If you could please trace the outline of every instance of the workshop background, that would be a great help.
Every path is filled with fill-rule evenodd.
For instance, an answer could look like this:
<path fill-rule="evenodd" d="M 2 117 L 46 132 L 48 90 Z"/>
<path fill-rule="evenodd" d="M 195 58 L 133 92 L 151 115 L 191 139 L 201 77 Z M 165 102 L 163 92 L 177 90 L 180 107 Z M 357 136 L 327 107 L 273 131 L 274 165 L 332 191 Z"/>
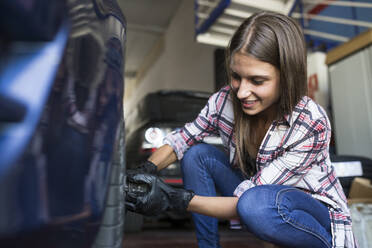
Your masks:
<path fill-rule="evenodd" d="M 252 13 L 261 10 L 277 11 L 296 18 L 302 24 L 308 46 L 308 71 L 310 95 L 327 110 L 329 115 L 339 121 L 333 123 L 335 127 L 338 147 L 340 153 L 365 156 L 372 158 L 372 131 L 371 85 L 367 83 L 371 81 L 368 41 L 370 36 L 368 32 L 372 27 L 372 2 L 368 0 L 359 1 L 273 0 L 234 0 L 230 1 L 216 0 L 198 0 L 194 1 L 168 0 L 151 1 L 141 0 L 121 0 L 120 4 L 128 22 L 126 66 L 125 71 L 126 86 L 125 91 L 126 116 L 133 110 L 140 99 L 150 92 L 161 90 L 189 90 L 213 92 L 224 84 L 220 74 L 223 69 L 223 56 L 220 51 L 227 45 L 229 39 L 241 21 Z M 351 63 L 341 70 L 339 64 L 351 55 L 362 49 L 366 55 L 355 63 Z M 349 41 L 365 33 L 365 41 L 353 43 Z M 341 80 L 345 82 L 352 80 L 353 84 L 348 84 L 348 90 L 344 90 L 345 85 Z M 343 44 L 338 51 L 328 54 L 332 49 Z M 329 73 L 338 69 L 346 75 L 336 72 L 337 76 Z M 339 89 L 343 90 L 348 96 L 342 95 Z M 360 111 L 352 111 L 356 105 Z M 358 98 L 360 104 L 354 104 Z"/>
<path fill-rule="evenodd" d="M 309 95 L 327 111 L 332 127 L 330 159 L 347 197 L 353 220 L 354 233 L 361 248 L 372 248 L 372 0 L 0 0 L 0 247 L 107 248 L 171 248 L 197 247 L 195 232 L 189 213 L 177 214 L 166 211 L 157 217 L 146 217 L 125 210 L 126 172 L 143 162 L 162 145 L 166 134 L 182 127 L 185 122 L 193 121 L 210 96 L 227 83 L 224 56 L 229 39 L 243 20 L 258 11 L 266 10 L 278 12 L 295 18 L 303 28 L 308 50 L 308 81 Z M 253 236 L 237 220 L 221 220 L 219 224 L 222 248 L 247 248 L 276 247 Z M 177 161 L 158 173 L 164 182 L 175 187 L 183 187 L 180 163 Z M 221 138 L 212 136 L 202 140 L 222 150 Z"/>
<path fill-rule="evenodd" d="M 226 76 L 224 70 L 224 49 L 238 25 L 253 13 L 262 10 L 268 10 L 282 13 L 296 18 L 303 28 L 308 48 L 308 79 L 309 95 L 327 111 L 333 125 L 333 136 L 331 150 L 334 166 L 348 194 L 354 177 L 362 177 L 371 178 L 372 164 L 372 15 L 372 0 L 347 1 L 285 0 L 162 0 L 155 1 L 140 0 L 123 0 L 119 2 L 127 19 L 128 36 L 125 75 L 125 115 L 128 125 L 132 124 L 133 116 L 143 109 L 145 96 L 161 91 L 214 92 L 226 83 Z M 155 243 L 172 247 L 196 247 L 194 235 L 188 236 L 181 230 L 175 241 L 158 229 L 152 229 L 153 221 L 127 215 L 125 242 L 128 247 L 149 247 Z M 354 227 L 360 231 L 358 237 L 362 247 L 372 247 L 372 240 L 368 233 L 372 233 L 371 205 L 364 205 L 358 213 L 353 206 L 353 215 L 364 216 Z M 250 242 L 244 242 L 244 237 L 239 241 L 240 233 L 222 234 L 222 244 L 226 247 L 270 247 L 270 244 L 261 243 L 253 238 Z M 127 156 L 129 166 L 134 150 L 128 147 L 133 142 L 127 142 Z M 366 182 L 366 195 L 352 197 L 368 197 L 370 202 L 372 186 Z M 173 111 L 177 108 L 164 107 L 160 111 Z M 131 125 L 127 127 L 127 135 L 131 138 Z M 173 219 L 164 223 L 180 224 Z M 226 222 L 226 233 L 232 228 Z M 139 230 L 143 230 L 141 236 L 137 236 Z M 129 223 L 137 223 L 135 227 Z"/>

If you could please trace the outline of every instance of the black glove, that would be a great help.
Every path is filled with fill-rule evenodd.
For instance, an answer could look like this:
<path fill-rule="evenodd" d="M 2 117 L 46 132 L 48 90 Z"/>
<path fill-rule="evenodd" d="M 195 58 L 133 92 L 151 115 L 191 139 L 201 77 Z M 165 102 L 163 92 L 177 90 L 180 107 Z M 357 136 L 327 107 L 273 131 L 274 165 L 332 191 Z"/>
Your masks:
<path fill-rule="evenodd" d="M 144 162 L 140 164 L 141 165 L 133 169 L 128 170 L 127 173 L 128 175 L 143 174 L 151 174 L 156 175 L 157 173 L 157 166 L 153 163 L 152 162 L 147 160 L 147 161 Z"/>
<path fill-rule="evenodd" d="M 131 211 L 150 216 L 158 215 L 163 212 L 168 210 L 180 213 L 184 213 L 188 207 L 189 203 L 194 196 L 194 192 L 187 190 L 178 188 L 174 188 L 166 184 L 160 179 L 157 176 L 148 174 L 138 174 L 134 175 L 128 175 L 126 189 L 127 192 L 126 197 L 126 208 Z"/>
<path fill-rule="evenodd" d="M 126 203 L 125 201 L 126 208 L 130 211 L 149 216 L 155 216 L 165 211 L 169 208 L 169 202 L 166 196 L 160 189 L 157 185 L 159 181 L 155 180 L 155 176 L 148 174 L 129 174 L 127 176 L 125 189 L 126 193 Z"/>

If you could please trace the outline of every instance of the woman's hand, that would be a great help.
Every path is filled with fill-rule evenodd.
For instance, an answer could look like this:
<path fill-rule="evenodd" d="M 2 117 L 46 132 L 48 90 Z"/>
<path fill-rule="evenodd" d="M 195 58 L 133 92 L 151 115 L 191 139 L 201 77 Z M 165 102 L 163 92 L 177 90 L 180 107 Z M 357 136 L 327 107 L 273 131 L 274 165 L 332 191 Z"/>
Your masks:
<path fill-rule="evenodd" d="M 157 173 L 157 166 L 153 163 L 152 162 L 147 160 L 148 161 L 146 161 L 142 163 L 137 167 L 133 169 L 128 170 L 127 173 L 128 175 L 132 175 L 132 176 L 136 174 L 151 174 L 156 175 Z"/>
<path fill-rule="evenodd" d="M 128 174 L 126 182 L 126 207 L 128 210 L 149 216 L 154 216 L 168 210 L 180 213 L 184 212 L 187 210 L 189 203 L 195 194 L 191 191 L 178 188 L 174 188 L 164 183 L 161 179 L 154 175 L 148 174 Z"/>

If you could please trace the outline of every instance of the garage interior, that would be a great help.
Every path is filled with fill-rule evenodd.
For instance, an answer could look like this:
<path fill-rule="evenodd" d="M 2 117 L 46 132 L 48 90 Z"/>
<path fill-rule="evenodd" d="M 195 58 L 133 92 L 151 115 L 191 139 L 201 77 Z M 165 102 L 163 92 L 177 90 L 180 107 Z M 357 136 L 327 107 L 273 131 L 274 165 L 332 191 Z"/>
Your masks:
<path fill-rule="evenodd" d="M 128 117 L 138 104 L 147 94 L 161 90 L 184 90 L 213 93 L 225 84 L 224 65 L 224 49 L 238 25 L 253 13 L 262 10 L 279 12 L 295 18 L 302 25 L 308 48 L 308 79 L 309 95 L 326 110 L 331 119 L 333 130 L 333 152 L 338 155 L 355 156 L 372 160 L 372 2 L 368 0 L 347 1 L 335 0 L 331 1 L 305 0 L 180 0 L 118 0 L 127 21 L 127 40 L 125 74 L 125 116 Z M 124 243 L 126 247 L 196 247 L 195 237 L 191 233 L 192 227 L 186 224 L 184 229 L 168 227 L 167 223 L 158 223 L 160 227 L 148 220 L 142 232 L 129 232 L 125 234 Z M 272 247 L 252 237 L 247 243 L 245 232 L 230 230 L 226 223 L 222 223 L 227 232 L 221 234 L 223 247 Z M 363 163 L 352 160 L 351 162 L 339 161 L 334 163 L 339 177 L 351 178 L 357 176 L 365 176 L 372 171 L 361 167 Z"/>
<path fill-rule="evenodd" d="M 218 244 L 217 225 L 221 246 L 225 248 L 271 248 L 278 247 L 256 237 L 298 247 L 319 247 L 320 241 L 325 246 L 344 247 L 372 247 L 372 0 L 7 0 L 0 1 L 0 247 L 107 248 L 171 248 L 198 247 L 196 229 L 201 236 L 212 233 L 206 242 Z M 307 79 L 304 72 L 303 46 L 294 47 L 292 42 L 280 43 L 280 36 L 300 41 L 297 25 L 280 14 L 280 19 L 292 33 L 268 28 L 271 37 L 255 43 L 268 49 L 268 39 L 283 46 L 273 52 L 274 61 L 265 64 L 268 54 L 256 56 L 256 50 L 247 54 L 235 53 L 231 64 L 232 78 L 227 77 L 225 61 L 226 47 L 238 27 L 246 18 L 259 11 L 279 12 L 296 20 L 304 33 L 307 52 Z M 301 98 L 295 108 L 288 107 L 292 113 L 278 121 L 278 111 L 284 110 L 284 104 L 278 104 L 277 99 L 289 101 L 297 89 Z M 304 216 L 312 219 L 322 233 L 296 231 Z M 195 225 L 191 219 L 191 212 L 221 217 L 219 221 L 205 218 Z M 282 215 L 279 198 L 285 200 L 284 207 L 300 222 L 292 223 Z M 191 160 L 181 160 L 185 150 L 192 144 L 199 145 Z M 133 183 L 134 175 L 147 179 L 144 184 Z M 236 197 L 206 197 L 232 194 L 233 189 Z M 282 189 L 293 194 L 281 198 Z M 269 188 L 269 197 L 260 190 Z M 290 90 L 282 90 L 282 81 Z"/>

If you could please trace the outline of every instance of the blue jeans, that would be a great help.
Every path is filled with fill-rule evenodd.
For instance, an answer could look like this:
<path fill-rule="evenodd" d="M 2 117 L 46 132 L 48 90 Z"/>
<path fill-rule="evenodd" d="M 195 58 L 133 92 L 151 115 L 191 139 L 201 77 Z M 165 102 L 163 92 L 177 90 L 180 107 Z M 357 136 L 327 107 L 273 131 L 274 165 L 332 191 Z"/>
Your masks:
<path fill-rule="evenodd" d="M 261 239 L 285 247 L 310 247 L 325 248 L 331 247 L 331 232 L 329 212 L 327 207 L 307 194 L 295 188 L 281 185 L 264 185 L 252 188 L 243 193 L 238 202 L 237 207 L 237 211 L 241 221 L 247 228 L 252 233 Z M 235 189 L 243 179 L 242 175 L 238 169 L 233 169 L 230 165 L 227 155 L 213 146 L 205 144 L 198 144 L 190 148 L 185 154 L 181 162 L 184 184 L 185 188 L 193 190 L 197 195 L 206 196 L 216 196 L 216 187 L 223 196 L 232 196 Z M 218 231 L 218 219 L 194 213 L 192 215 L 195 226 L 198 243 L 199 248 L 220 247 Z"/>

